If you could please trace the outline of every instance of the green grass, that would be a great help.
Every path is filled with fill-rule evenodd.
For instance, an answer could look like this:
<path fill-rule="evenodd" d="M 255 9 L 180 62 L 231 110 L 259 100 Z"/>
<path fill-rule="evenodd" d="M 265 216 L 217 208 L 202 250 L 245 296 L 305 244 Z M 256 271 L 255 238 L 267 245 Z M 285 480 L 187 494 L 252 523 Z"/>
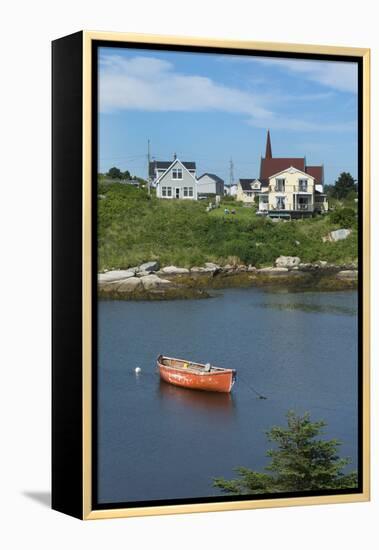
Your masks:
<path fill-rule="evenodd" d="M 279 255 L 297 255 L 304 262 L 323 260 L 333 263 L 346 263 L 357 260 L 357 230 L 353 223 L 353 233 L 347 240 L 334 243 L 323 243 L 321 238 L 339 225 L 331 222 L 330 216 L 276 223 L 256 216 L 254 209 L 241 206 L 240 203 L 227 201 L 220 208 L 206 213 L 207 201 L 178 201 L 160 200 L 153 196 L 149 198 L 144 190 L 120 184 L 99 184 L 98 194 L 104 196 L 98 202 L 98 236 L 99 270 L 130 267 L 152 259 L 159 259 L 162 265 L 173 265 L 189 267 L 211 261 L 225 264 L 230 262 L 251 264 L 258 267 L 272 264 Z M 224 215 L 224 207 L 236 210 L 236 214 Z"/>

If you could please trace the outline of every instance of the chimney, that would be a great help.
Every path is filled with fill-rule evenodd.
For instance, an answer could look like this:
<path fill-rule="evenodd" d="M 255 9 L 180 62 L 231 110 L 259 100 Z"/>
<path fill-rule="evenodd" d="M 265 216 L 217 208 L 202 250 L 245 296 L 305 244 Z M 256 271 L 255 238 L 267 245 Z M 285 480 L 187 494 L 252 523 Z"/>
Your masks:
<path fill-rule="evenodd" d="M 177 158 L 177 154 L 175 152 L 174 154 L 174 160 L 178 159 Z"/>
<path fill-rule="evenodd" d="M 266 150 L 265 158 L 267 159 L 271 159 L 272 157 L 272 152 L 270 136 L 270 132 L 268 129 L 267 133 Z"/>

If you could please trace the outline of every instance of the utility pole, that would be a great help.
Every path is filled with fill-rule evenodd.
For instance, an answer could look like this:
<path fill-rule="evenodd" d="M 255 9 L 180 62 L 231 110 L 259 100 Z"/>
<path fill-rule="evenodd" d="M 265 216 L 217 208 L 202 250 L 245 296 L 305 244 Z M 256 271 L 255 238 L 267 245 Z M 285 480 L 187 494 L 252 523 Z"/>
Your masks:
<path fill-rule="evenodd" d="M 150 195 L 150 155 L 150 141 L 148 138 L 147 147 L 147 183 L 148 195 Z"/>
<path fill-rule="evenodd" d="M 230 188 L 233 184 L 234 180 L 234 164 L 232 158 L 230 159 L 229 176 L 229 182 Z"/>

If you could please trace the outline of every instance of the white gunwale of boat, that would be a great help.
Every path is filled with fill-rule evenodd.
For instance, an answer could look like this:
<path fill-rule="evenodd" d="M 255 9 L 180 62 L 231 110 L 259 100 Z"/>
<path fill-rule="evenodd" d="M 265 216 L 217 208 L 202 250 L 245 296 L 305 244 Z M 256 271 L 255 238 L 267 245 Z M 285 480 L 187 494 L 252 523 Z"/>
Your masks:
<path fill-rule="evenodd" d="M 192 362 L 181 359 L 165 356 L 159 356 L 158 361 L 159 365 L 165 368 L 174 369 L 179 371 L 190 372 L 199 375 L 218 375 L 220 374 L 234 372 L 234 369 L 229 369 L 218 367 L 211 366 L 211 371 L 205 371 L 206 364 L 196 363 Z M 173 361 L 177 361 L 181 363 L 187 363 L 188 367 L 184 368 L 183 366 L 173 365 L 165 365 L 162 361 L 166 359 Z M 196 366 L 200 368 L 193 368 Z"/>

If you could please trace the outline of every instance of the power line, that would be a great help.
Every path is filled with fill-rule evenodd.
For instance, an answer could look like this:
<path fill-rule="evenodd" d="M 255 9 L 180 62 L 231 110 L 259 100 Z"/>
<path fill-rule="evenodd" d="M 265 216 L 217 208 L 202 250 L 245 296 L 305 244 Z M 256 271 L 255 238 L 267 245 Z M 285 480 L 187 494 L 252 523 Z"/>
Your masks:
<path fill-rule="evenodd" d="M 150 196 L 150 141 L 148 138 L 147 147 L 147 183 L 148 193 Z"/>
<path fill-rule="evenodd" d="M 99 157 L 100 162 L 101 161 L 110 160 L 123 160 L 127 161 L 143 157 L 145 157 L 145 152 L 144 154 L 132 155 L 128 156 L 124 156 L 106 157 Z"/>

